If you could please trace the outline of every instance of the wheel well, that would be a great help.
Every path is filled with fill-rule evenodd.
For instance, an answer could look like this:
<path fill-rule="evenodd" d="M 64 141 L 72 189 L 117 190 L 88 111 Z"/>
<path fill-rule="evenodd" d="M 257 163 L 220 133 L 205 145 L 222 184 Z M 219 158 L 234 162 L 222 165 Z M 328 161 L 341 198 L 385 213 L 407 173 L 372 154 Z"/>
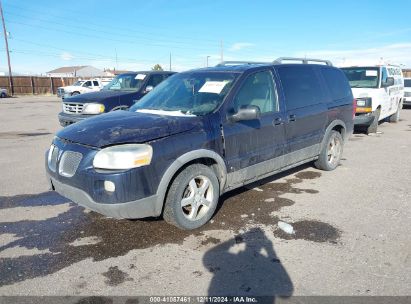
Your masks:
<path fill-rule="evenodd" d="M 177 175 L 187 167 L 193 164 L 201 164 L 205 165 L 209 167 L 213 170 L 216 175 L 216 176 L 220 183 L 223 178 L 224 171 L 223 173 L 223 171 L 218 164 L 213 158 L 209 158 L 206 157 L 202 158 L 195 159 L 185 164 L 173 175 L 172 180 L 173 181 Z"/>
<path fill-rule="evenodd" d="M 167 186 L 167 189 L 164 196 L 162 204 L 162 209 L 161 214 L 163 213 L 164 209 L 165 201 L 166 199 L 171 185 L 177 176 L 186 168 L 191 165 L 196 164 L 202 164 L 207 166 L 211 168 L 215 173 L 218 180 L 220 184 L 220 193 L 221 191 L 223 186 L 221 182 L 225 180 L 224 176 L 225 172 L 223 170 L 213 158 L 203 157 L 204 158 L 200 158 L 192 160 L 186 163 L 177 170 L 172 177 L 169 182 Z"/>
<path fill-rule="evenodd" d="M 341 125 L 337 125 L 333 127 L 332 130 L 334 130 L 340 133 L 344 140 L 345 136 L 345 128 Z"/>

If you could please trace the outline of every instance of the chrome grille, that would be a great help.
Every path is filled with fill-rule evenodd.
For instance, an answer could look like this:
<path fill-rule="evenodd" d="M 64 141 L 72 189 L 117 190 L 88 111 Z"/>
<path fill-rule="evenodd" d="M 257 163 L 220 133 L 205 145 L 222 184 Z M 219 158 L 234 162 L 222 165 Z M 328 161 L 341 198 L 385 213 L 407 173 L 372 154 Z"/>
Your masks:
<path fill-rule="evenodd" d="M 52 145 L 50 148 L 48 160 L 48 164 L 50 169 L 52 172 L 56 172 L 57 163 L 58 153 L 59 155 L 59 150 L 57 146 Z"/>
<path fill-rule="evenodd" d="M 63 106 L 63 111 L 64 113 L 73 114 L 78 114 L 82 113 L 84 105 L 83 104 L 71 103 L 65 103 L 64 101 Z"/>
<path fill-rule="evenodd" d="M 65 151 L 62 156 L 59 165 L 59 174 L 66 177 L 71 177 L 75 174 L 82 159 L 82 154 L 77 152 L 69 151 Z"/>
<path fill-rule="evenodd" d="M 405 92 L 404 95 L 406 97 L 411 97 L 411 92 Z"/>

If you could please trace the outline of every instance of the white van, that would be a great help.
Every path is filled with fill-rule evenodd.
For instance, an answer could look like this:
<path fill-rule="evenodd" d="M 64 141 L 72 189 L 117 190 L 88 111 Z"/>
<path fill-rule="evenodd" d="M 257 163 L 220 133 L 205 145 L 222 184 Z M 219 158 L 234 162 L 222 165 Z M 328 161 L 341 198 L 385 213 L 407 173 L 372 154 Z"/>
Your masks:
<path fill-rule="evenodd" d="M 353 92 L 354 97 L 357 101 L 356 116 L 354 120 L 354 124 L 360 126 L 365 126 L 367 133 L 376 133 L 379 121 L 387 119 L 391 122 L 398 122 L 404 96 L 404 80 L 400 66 L 386 65 L 380 66 L 355 66 L 342 68 L 348 79 Z"/>
<path fill-rule="evenodd" d="M 403 104 L 409 106 L 411 106 L 411 78 L 404 78 L 404 95 Z"/>

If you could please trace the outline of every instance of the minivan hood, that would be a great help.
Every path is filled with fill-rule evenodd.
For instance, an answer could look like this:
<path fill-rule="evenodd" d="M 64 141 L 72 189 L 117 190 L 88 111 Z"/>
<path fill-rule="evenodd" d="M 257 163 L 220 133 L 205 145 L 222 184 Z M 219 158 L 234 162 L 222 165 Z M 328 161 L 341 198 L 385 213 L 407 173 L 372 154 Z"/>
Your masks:
<path fill-rule="evenodd" d="M 202 126 L 202 120 L 198 117 L 182 117 L 158 115 L 128 111 L 116 111 L 86 119 L 71 125 L 63 129 L 57 133 L 57 137 L 77 143 L 100 148 L 111 145 L 127 143 L 141 143 L 151 141 L 160 138 L 194 129 Z"/>
<path fill-rule="evenodd" d="M 135 94 L 137 93 L 135 91 L 131 92 L 120 91 L 110 90 L 100 90 L 102 91 L 92 92 L 86 93 L 69 97 L 64 100 L 66 102 L 86 103 L 95 102 L 101 102 L 108 98 L 123 96 Z"/>

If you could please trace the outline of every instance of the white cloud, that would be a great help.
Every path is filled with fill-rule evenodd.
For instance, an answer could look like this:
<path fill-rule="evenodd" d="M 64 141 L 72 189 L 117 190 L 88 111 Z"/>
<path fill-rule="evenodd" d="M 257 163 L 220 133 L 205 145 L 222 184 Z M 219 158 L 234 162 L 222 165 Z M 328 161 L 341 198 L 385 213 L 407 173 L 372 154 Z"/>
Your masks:
<path fill-rule="evenodd" d="M 320 50 L 304 52 L 298 52 L 294 55 L 298 57 L 318 58 L 330 60 L 337 66 L 358 65 L 374 65 L 382 62 L 396 64 L 401 64 L 407 67 L 411 67 L 411 43 L 397 43 L 370 48 L 362 48 L 343 50 Z"/>
<path fill-rule="evenodd" d="M 255 45 L 252 43 L 248 43 L 238 42 L 240 43 L 236 43 L 232 44 L 232 45 L 229 49 L 229 51 L 233 51 L 233 52 L 242 50 L 243 49 L 252 47 Z"/>
<path fill-rule="evenodd" d="M 74 57 L 73 55 L 68 52 L 64 52 L 60 54 L 60 58 L 65 61 L 69 61 L 73 59 Z"/>

